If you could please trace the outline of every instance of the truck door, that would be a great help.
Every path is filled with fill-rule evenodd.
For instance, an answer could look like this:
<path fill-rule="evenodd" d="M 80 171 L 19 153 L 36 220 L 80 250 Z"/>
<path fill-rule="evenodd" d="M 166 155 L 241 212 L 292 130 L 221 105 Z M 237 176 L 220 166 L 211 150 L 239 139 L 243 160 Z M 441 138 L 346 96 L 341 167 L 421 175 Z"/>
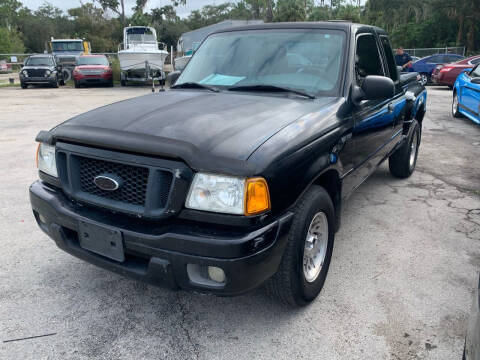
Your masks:
<path fill-rule="evenodd" d="M 364 100 L 353 110 L 354 122 L 353 138 L 355 150 L 354 163 L 355 171 L 351 174 L 355 177 L 351 179 L 354 188 L 360 185 L 376 168 L 378 164 L 386 154 L 388 145 L 394 132 L 395 120 L 395 104 L 393 99 L 382 99 L 378 100 Z M 369 75 L 388 76 L 388 71 L 384 66 L 380 45 L 375 33 L 362 33 L 357 35 L 356 42 L 355 72 L 357 85 L 361 86 L 364 78 Z"/>

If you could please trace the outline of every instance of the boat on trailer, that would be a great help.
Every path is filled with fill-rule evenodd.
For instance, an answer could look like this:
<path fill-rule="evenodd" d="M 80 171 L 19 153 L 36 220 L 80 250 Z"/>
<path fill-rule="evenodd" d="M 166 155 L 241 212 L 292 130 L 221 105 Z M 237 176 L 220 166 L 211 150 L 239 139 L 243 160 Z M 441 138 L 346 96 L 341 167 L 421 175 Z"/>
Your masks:
<path fill-rule="evenodd" d="M 123 43 L 119 44 L 118 51 L 118 58 L 120 63 L 121 75 L 121 85 L 124 86 L 129 82 L 146 82 L 150 80 L 154 81 L 156 80 L 161 81 L 165 80 L 164 63 L 168 55 L 167 45 L 157 41 L 157 36 L 155 28 L 144 26 L 130 26 L 123 29 Z"/>

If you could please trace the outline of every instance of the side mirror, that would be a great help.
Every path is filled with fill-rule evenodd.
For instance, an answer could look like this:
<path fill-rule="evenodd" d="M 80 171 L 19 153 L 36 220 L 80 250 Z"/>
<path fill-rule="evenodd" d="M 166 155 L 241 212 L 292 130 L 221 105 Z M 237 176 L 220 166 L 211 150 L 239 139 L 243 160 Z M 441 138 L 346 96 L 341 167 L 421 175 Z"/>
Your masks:
<path fill-rule="evenodd" d="M 173 86 L 177 80 L 181 73 L 181 71 L 173 71 L 168 74 L 166 78 L 166 82 L 168 86 L 169 87 Z"/>
<path fill-rule="evenodd" d="M 355 103 L 358 103 L 363 100 L 372 100 L 393 98 L 395 94 L 395 87 L 394 82 L 390 78 L 383 76 L 377 76 L 371 75 L 364 78 L 361 88 L 355 85 L 352 92 L 352 98 Z"/>
<path fill-rule="evenodd" d="M 471 79 L 471 83 L 474 84 L 480 84 L 480 77 L 475 77 Z"/>

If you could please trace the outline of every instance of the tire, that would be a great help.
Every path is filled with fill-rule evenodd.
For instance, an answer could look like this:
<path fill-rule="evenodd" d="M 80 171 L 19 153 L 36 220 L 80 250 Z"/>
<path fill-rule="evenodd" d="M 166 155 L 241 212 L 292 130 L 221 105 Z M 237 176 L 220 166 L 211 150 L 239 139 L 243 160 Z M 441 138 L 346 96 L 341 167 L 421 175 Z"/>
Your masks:
<path fill-rule="evenodd" d="M 28 87 L 28 85 L 22 82 L 21 83 L 21 88 L 23 89 L 27 89 Z"/>
<path fill-rule="evenodd" d="M 58 78 L 56 78 L 55 82 L 54 82 L 50 85 L 54 88 L 58 88 L 59 86 Z"/>
<path fill-rule="evenodd" d="M 60 86 L 65 86 L 65 82 L 63 79 L 59 81 Z"/>
<path fill-rule="evenodd" d="M 76 81 L 74 81 L 74 87 L 76 88 L 80 88 L 80 84 Z"/>
<path fill-rule="evenodd" d="M 425 86 L 430 83 L 430 75 L 427 73 L 420 73 L 421 79 L 420 81 L 421 85 Z"/>
<path fill-rule="evenodd" d="M 323 187 L 312 185 L 298 202 L 294 209 L 295 213 L 282 259 L 276 274 L 266 283 L 266 289 L 269 294 L 281 302 L 292 306 L 305 306 L 315 299 L 323 288 L 330 264 L 334 242 L 335 219 L 334 208 L 331 198 Z M 314 251 L 319 251 L 319 261 L 318 266 L 308 267 L 309 262 L 305 259 L 308 255 L 307 247 L 311 249 L 310 254 Z M 318 220 L 322 236 L 313 238 L 310 231 L 314 227 Z M 323 265 L 320 264 L 323 257 Z"/>
<path fill-rule="evenodd" d="M 126 81 L 125 80 L 121 80 L 121 86 L 123 86 L 121 87 L 126 86 Z"/>
<path fill-rule="evenodd" d="M 464 115 L 459 112 L 458 96 L 455 90 L 453 94 L 452 105 L 452 116 L 455 118 L 462 118 L 463 116 Z"/>
<path fill-rule="evenodd" d="M 413 128 L 405 141 L 389 158 L 389 168 L 392 175 L 398 178 L 407 178 L 414 172 L 421 140 L 421 135 L 420 126 L 416 119 L 411 125 Z"/>
<path fill-rule="evenodd" d="M 114 83 L 112 79 L 107 85 L 109 87 L 114 87 Z"/>

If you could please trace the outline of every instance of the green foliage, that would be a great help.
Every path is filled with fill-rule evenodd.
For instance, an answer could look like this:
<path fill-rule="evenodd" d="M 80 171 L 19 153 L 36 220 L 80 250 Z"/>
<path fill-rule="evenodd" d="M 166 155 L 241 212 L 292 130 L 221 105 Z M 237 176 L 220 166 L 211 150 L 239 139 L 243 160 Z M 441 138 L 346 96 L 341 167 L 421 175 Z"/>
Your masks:
<path fill-rule="evenodd" d="M 122 42 L 122 29 L 127 24 L 152 26 L 156 28 L 160 41 L 175 46 L 182 33 L 229 19 L 261 19 L 265 21 L 304 21 L 347 20 L 379 26 L 388 31 L 394 46 L 415 47 L 439 47 L 461 45 L 466 45 L 470 53 L 480 49 L 480 0 L 336 0 L 253 0 L 225 1 L 217 0 L 217 5 L 209 5 L 191 12 L 187 18 L 179 18 L 175 7 L 195 0 L 172 0 L 165 6 L 145 11 L 148 0 L 135 0 L 132 16 L 127 13 L 125 7 L 126 0 L 83 0 L 78 8 L 69 9 L 67 13 L 46 2 L 36 12 L 22 6 L 20 0 L 0 0 L 0 27 L 10 35 L 0 37 L 1 44 L 13 41 L 17 49 L 24 45 L 26 52 L 43 52 L 50 37 L 82 37 L 90 41 L 94 52 L 116 52 L 118 43 Z"/>
<path fill-rule="evenodd" d="M 0 53 L 23 53 L 25 49 L 24 45 L 19 33 L 14 30 L 10 30 L 4 27 L 2 29 L 0 26 Z"/>

